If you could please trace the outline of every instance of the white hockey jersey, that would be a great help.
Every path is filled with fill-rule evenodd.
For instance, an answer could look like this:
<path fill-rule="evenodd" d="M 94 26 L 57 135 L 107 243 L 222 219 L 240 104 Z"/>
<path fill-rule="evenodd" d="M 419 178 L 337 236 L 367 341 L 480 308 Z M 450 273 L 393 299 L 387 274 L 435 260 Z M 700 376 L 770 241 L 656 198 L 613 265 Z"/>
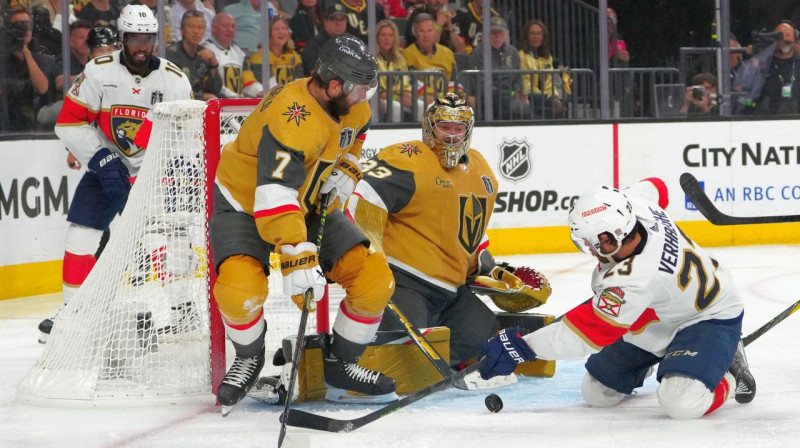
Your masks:
<path fill-rule="evenodd" d="M 135 145 L 134 140 L 148 112 L 153 105 L 159 102 L 192 99 L 192 90 L 188 79 L 181 69 L 165 59 L 156 57 L 151 58 L 152 71 L 145 77 L 131 74 L 122 61 L 123 56 L 120 50 L 91 60 L 86 66 L 83 73 L 77 77 L 64 100 L 64 104 L 56 123 L 55 132 L 73 154 L 85 165 L 99 148 L 105 147 L 120 154 L 131 175 L 136 176 L 146 148 Z"/>
<path fill-rule="evenodd" d="M 212 51 L 219 65 L 218 70 L 222 78 L 223 85 L 219 95 L 225 98 L 256 97 L 263 92 L 263 86 L 257 80 L 252 70 L 245 69 L 244 65 L 245 59 L 245 54 L 241 48 L 232 43 L 228 49 L 223 48 L 213 37 L 204 44 L 204 47 Z"/>
<path fill-rule="evenodd" d="M 729 272 L 708 253 L 688 238 L 658 203 L 666 204 L 666 187 L 661 183 L 658 189 L 661 200 L 647 196 L 646 191 L 656 191 L 647 180 L 625 190 L 636 216 L 644 230 L 643 240 L 632 256 L 618 263 L 599 263 L 593 274 L 592 287 L 594 294 L 589 303 L 582 304 L 568 312 L 561 321 L 545 327 L 524 337 L 539 358 L 549 360 L 579 357 L 596 352 L 620 338 L 659 357 L 664 356 L 667 347 L 678 331 L 698 322 L 713 319 L 732 319 L 743 313 L 743 302 Z"/>

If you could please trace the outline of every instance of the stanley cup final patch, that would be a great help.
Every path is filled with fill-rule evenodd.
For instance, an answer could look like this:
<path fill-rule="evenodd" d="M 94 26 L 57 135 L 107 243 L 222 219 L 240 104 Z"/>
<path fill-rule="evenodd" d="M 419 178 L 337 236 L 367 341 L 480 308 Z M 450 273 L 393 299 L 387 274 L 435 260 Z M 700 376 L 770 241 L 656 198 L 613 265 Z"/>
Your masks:
<path fill-rule="evenodd" d="M 624 298 L 625 294 L 619 287 L 610 287 L 605 289 L 604 289 L 597 299 L 596 308 L 600 311 L 612 317 L 618 317 L 620 312 L 621 307 L 625 302 Z"/>
<path fill-rule="evenodd" d="M 532 169 L 531 150 L 531 146 L 527 139 L 518 140 L 517 138 L 510 140 L 503 139 L 499 147 L 500 151 L 499 171 L 502 177 L 515 182 L 525 179 L 530 174 Z"/>

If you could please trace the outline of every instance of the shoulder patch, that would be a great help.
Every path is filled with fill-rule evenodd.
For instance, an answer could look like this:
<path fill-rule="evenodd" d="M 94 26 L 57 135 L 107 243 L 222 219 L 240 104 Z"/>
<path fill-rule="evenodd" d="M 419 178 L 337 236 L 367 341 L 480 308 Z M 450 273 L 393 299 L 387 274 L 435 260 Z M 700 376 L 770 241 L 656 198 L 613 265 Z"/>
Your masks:
<path fill-rule="evenodd" d="M 405 154 L 410 158 L 415 155 L 421 154 L 421 150 L 416 145 L 410 144 L 406 143 L 408 144 L 403 144 L 398 146 L 399 149 L 401 154 Z"/>
<path fill-rule="evenodd" d="M 610 287 L 605 289 L 604 289 L 597 299 L 596 308 L 600 311 L 612 317 L 618 317 L 620 312 L 621 306 L 626 303 L 624 299 L 625 293 L 619 287 Z"/>
<path fill-rule="evenodd" d="M 306 116 L 311 115 L 311 112 L 306 110 L 306 105 L 300 105 L 295 101 L 291 106 L 287 106 L 287 111 L 281 114 L 288 117 L 286 121 L 287 123 L 294 120 L 296 125 L 299 127 L 301 123 L 301 119 L 304 123 L 306 120 Z"/>
<path fill-rule="evenodd" d="M 482 174 L 481 178 L 485 188 L 486 192 L 491 196 L 494 192 L 494 186 L 490 177 Z"/>

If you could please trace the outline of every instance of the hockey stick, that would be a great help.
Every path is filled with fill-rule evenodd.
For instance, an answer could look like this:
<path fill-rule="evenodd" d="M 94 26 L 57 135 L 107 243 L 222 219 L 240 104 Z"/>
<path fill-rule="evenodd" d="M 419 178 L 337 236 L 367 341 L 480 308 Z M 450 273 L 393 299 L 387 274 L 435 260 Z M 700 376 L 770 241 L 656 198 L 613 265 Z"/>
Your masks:
<path fill-rule="evenodd" d="M 351 432 L 365 425 L 388 415 L 436 392 L 446 389 L 467 375 L 479 369 L 485 363 L 485 357 L 465 369 L 448 376 L 434 384 L 404 397 L 370 413 L 354 419 L 336 419 L 295 409 L 290 411 L 286 420 L 286 424 L 297 427 L 332 432 Z"/>
<path fill-rule="evenodd" d="M 695 206 L 709 222 L 715 225 L 767 224 L 768 223 L 779 223 L 796 222 L 800 221 L 800 215 L 753 216 L 751 217 L 735 217 L 723 213 L 716 208 L 709 197 L 705 193 L 695 177 L 689 173 L 683 173 L 680 177 L 680 186 Z"/>
<path fill-rule="evenodd" d="M 746 346 L 758 338 L 784 320 L 789 316 L 800 309 L 800 300 L 799 300 L 793 304 L 762 326 L 742 339 L 744 346 Z"/>
<path fill-rule="evenodd" d="M 305 333 L 309 312 L 310 304 L 313 299 L 313 288 L 311 287 L 304 292 L 304 302 L 294 350 L 292 358 L 292 365 L 291 374 L 287 388 L 284 409 L 280 417 L 281 423 L 278 442 L 278 448 L 281 448 L 286 435 L 287 420 L 286 416 L 291 415 L 290 409 L 299 366 L 299 362 L 301 354 L 305 346 Z M 316 237 L 316 244 L 318 252 L 318 257 L 321 250 L 322 239 L 327 216 L 327 194 L 320 198 L 321 207 L 319 228 Z"/>
<path fill-rule="evenodd" d="M 404 330 L 410 338 L 445 379 L 454 372 L 435 349 L 427 340 L 421 332 L 413 325 L 393 302 L 389 301 L 388 306 L 391 315 L 403 325 Z"/>

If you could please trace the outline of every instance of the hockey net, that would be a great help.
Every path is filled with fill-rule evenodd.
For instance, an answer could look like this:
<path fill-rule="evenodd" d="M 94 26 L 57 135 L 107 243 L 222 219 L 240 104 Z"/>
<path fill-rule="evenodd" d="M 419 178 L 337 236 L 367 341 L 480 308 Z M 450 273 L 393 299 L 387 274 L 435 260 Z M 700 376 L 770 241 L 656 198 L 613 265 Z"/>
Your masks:
<path fill-rule="evenodd" d="M 111 226 L 111 237 L 96 265 L 73 299 L 58 314 L 54 327 L 40 359 L 21 383 L 18 397 L 31 402 L 41 399 L 88 400 L 94 402 L 111 399 L 163 398 L 214 392 L 226 370 L 226 352 L 224 331 L 216 304 L 211 295 L 215 275 L 210 260 L 207 230 L 211 193 L 221 146 L 235 138 L 241 124 L 257 104 L 258 100 L 214 100 L 206 103 L 199 101 L 182 101 L 158 104 L 153 108 L 153 127 L 149 146 L 124 211 Z M 268 327 L 267 351 L 279 348 L 282 339 L 297 332 L 301 313 L 284 293 L 279 269 L 271 269 L 269 280 L 270 295 L 263 308 Z M 318 304 L 317 316 L 310 316 L 307 333 L 327 330 L 328 312 L 327 301 Z"/>

